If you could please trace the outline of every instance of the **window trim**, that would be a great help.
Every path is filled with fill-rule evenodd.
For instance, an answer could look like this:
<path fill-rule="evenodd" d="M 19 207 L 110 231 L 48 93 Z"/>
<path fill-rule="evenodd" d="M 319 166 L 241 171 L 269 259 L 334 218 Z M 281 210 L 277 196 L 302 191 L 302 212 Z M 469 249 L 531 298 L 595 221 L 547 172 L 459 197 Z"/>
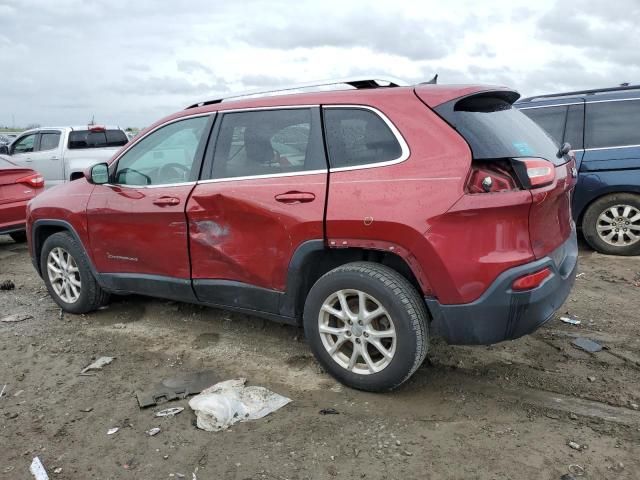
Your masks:
<path fill-rule="evenodd" d="M 396 159 L 359 165 L 340 167 L 329 167 L 329 173 L 382 167 L 384 167 L 402 163 L 410 157 L 410 150 L 408 145 L 401 133 L 386 115 L 375 107 L 365 105 L 347 104 L 342 104 L 338 105 L 322 105 L 323 111 L 329 109 L 361 109 L 371 111 L 381 119 L 388 127 L 398 142 L 401 148 L 401 155 Z M 324 131 L 324 115 L 323 117 L 323 133 Z M 330 154 L 327 150 L 327 156 Z"/>
<path fill-rule="evenodd" d="M 204 138 L 200 138 L 200 143 L 204 142 L 204 148 L 206 149 L 212 129 L 211 128 L 216 116 L 216 111 L 201 113 L 175 118 L 167 121 L 159 125 L 133 141 L 126 143 L 126 149 L 120 153 L 117 157 L 113 159 L 109 165 L 109 176 L 115 175 L 119 161 L 130 149 L 143 139 L 164 127 L 177 122 L 198 117 L 210 117 L 208 121 L 209 125 L 208 130 L 202 134 Z M 136 189 L 144 189 L 195 185 L 198 180 L 191 180 L 186 182 L 173 183 L 150 185 L 127 185 L 108 182 L 103 186 Z M 198 177 L 200 176 L 200 170 L 202 166 L 204 155 L 200 154 L 198 158 L 194 158 L 194 165 L 197 164 L 199 172 Z M 198 150 L 201 148 L 199 144 Z M 196 155 L 200 152 L 196 151 Z"/>
<path fill-rule="evenodd" d="M 201 177 L 206 176 L 206 178 L 200 178 L 196 183 L 201 184 L 248 180 L 253 179 L 264 179 L 308 175 L 326 174 L 329 172 L 328 163 L 327 168 L 312 170 L 303 170 L 296 172 L 291 172 L 242 176 L 222 178 L 211 178 L 212 174 L 211 170 L 213 166 L 213 158 L 218 141 L 218 136 L 222 119 L 224 114 L 231 113 L 258 111 L 274 111 L 298 109 L 309 109 L 314 116 L 313 110 L 321 107 L 317 104 L 300 104 L 298 105 L 285 105 L 262 107 L 253 107 L 232 109 L 218 110 L 220 120 L 217 119 L 209 143 L 212 148 L 208 148 L 206 155 L 212 158 L 204 158 L 204 166 Z M 323 126 L 321 123 L 320 127 L 322 135 L 324 135 Z M 326 152 L 323 152 L 327 161 Z M 205 172 L 205 169 L 210 170 Z"/>

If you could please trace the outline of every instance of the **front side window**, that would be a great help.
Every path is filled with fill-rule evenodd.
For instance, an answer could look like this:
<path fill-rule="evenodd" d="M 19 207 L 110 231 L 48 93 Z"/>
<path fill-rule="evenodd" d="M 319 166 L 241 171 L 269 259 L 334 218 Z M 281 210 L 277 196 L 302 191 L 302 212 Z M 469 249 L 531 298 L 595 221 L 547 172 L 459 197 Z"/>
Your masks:
<path fill-rule="evenodd" d="M 619 101 L 587 103 L 586 108 L 586 121 L 585 136 L 586 148 L 601 148 L 634 145 L 640 145 L 640 101 L 635 99 L 626 101 Z"/>
<path fill-rule="evenodd" d="M 213 178 L 217 179 L 290 173 L 323 169 L 326 167 L 319 134 L 319 127 L 310 108 L 256 111 L 224 113 L 217 140 L 213 162 Z"/>
<path fill-rule="evenodd" d="M 58 132 L 53 132 L 49 133 L 41 133 L 39 151 L 43 151 L 56 149 L 59 145 L 61 134 Z"/>
<path fill-rule="evenodd" d="M 128 150 L 118 161 L 115 177 L 115 183 L 122 185 L 161 185 L 187 182 L 192 178 L 191 171 L 195 164 L 196 151 L 208 121 L 209 116 L 201 116 L 175 122 L 162 127 L 148 135 Z"/>
<path fill-rule="evenodd" d="M 521 109 L 521 111 L 545 130 L 554 140 L 558 145 L 562 143 L 564 134 L 567 111 L 567 106 L 558 106 L 556 107 L 546 107 Z"/>
<path fill-rule="evenodd" d="M 28 153 L 33 152 L 36 134 L 31 134 L 23 137 L 17 140 L 11 147 L 11 153 L 14 154 Z"/>
<path fill-rule="evenodd" d="M 359 108 L 329 108 L 325 108 L 324 117 L 325 130 L 331 168 L 356 166 L 395 160 L 401 157 L 402 149 L 396 137 L 385 122 L 376 114 L 370 110 Z"/>

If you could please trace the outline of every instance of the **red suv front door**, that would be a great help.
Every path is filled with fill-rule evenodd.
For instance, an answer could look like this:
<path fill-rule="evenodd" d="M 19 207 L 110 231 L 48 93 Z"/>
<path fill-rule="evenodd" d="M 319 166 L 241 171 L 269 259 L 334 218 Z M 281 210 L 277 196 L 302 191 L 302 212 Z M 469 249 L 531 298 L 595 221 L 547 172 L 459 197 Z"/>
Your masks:
<path fill-rule="evenodd" d="M 124 153 L 111 168 L 112 183 L 95 186 L 87 207 L 88 229 L 95 266 L 105 282 L 112 288 L 147 294 L 149 289 L 168 287 L 162 295 L 180 299 L 181 293 L 190 292 L 190 267 L 188 247 L 188 231 L 185 212 L 187 200 L 194 187 L 199 170 L 206 137 L 211 125 L 211 115 L 203 115 L 171 122 L 143 137 Z"/>
<path fill-rule="evenodd" d="M 278 293 L 285 290 L 289 263 L 296 249 L 307 240 L 324 241 L 323 222 L 327 184 L 327 165 L 322 144 L 319 109 L 315 108 L 288 108 L 220 113 L 211 138 L 218 140 L 207 149 L 206 178 L 197 184 L 189 200 L 187 214 L 189 222 L 193 285 L 197 296 L 201 301 L 220 305 L 239 306 L 250 309 L 252 305 L 265 311 L 277 312 Z"/>

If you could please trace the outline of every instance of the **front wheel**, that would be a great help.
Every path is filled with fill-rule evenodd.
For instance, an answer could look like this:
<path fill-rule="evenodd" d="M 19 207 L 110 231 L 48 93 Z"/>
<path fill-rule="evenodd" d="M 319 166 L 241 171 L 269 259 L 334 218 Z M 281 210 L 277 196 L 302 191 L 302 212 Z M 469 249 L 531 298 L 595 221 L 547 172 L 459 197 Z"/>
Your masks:
<path fill-rule="evenodd" d="M 87 313 L 97 309 L 107 303 L 109 296 L 98 284 L 93 275 L 86 255 L 81 245 L 76 241 L 72 235 L 66 232 L 60 232 L 52 235 L 46 239 L 42 248 L 40 259 L 41 272 L 49 293 L 56 303 L 66 312 L 77 314 Z"/>
<path fill-rule="evenodd" d="M 311 289 L 305 303 L 304 314 L 305 335 L 317 359 L 328 372 L 345 385 L 358 389 L 377 392 L 390 390 L 397 387 L 409 378 L 422 363 L 426 355 L 428 346 L 427 312 L 423 300 L 415 289 L 404 277 L 390 267 L 368 262 L 355 262 L 334 269 L 319 279 Z"/>
<path fill-rule="evenodd" d="M 640 195 L 625 193 L 606 195 L 594 202 L 587 210 L 583 218 L 582 228 L 585 238 L 592 248 L 602 253 L 617 255 L 640 255 Z"/>

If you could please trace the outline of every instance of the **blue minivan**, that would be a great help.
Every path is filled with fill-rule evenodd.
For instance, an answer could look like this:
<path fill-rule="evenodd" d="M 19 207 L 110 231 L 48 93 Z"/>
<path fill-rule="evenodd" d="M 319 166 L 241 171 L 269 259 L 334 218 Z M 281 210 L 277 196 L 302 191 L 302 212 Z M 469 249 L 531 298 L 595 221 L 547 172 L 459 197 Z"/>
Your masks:
<path fill-rule="evenodd" d="M 525 98 L 518 101 L 515 106 L 545 129 L 550 136 L 560 145 L 567 142 L 575 153 L 579 175 L 572 206 L 574 218 L 586 241 L 596 250 L 603 253 L 621 255 L 640 255 L 640 85 L 626 86 L 571 92 Z"/>

